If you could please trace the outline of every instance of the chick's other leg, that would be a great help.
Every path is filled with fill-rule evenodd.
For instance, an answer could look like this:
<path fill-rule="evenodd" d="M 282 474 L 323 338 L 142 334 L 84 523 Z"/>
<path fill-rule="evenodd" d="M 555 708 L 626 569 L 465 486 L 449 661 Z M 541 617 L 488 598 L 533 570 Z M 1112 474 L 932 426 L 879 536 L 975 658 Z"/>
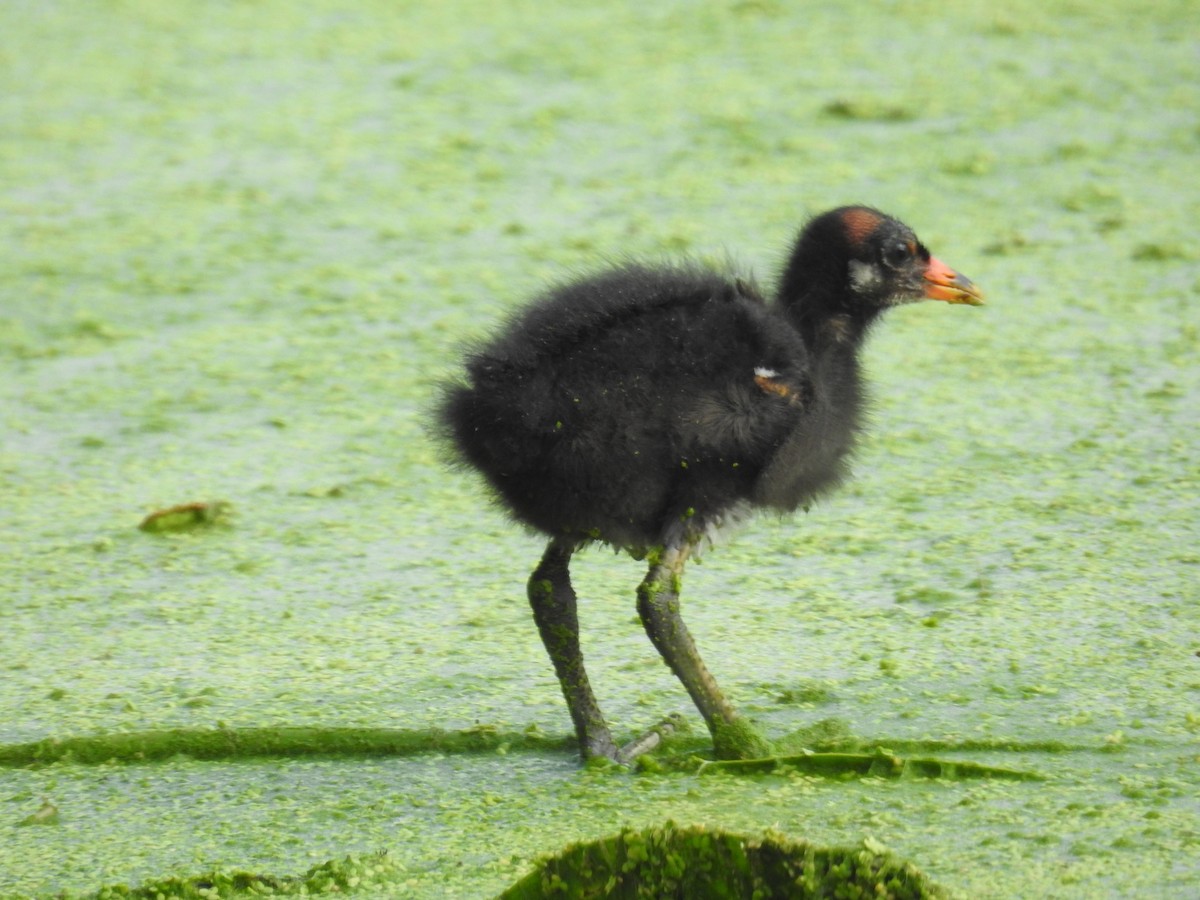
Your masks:
<path fill-rule="evenodd" d="M 584 758 L 601 756 L 620 762 L 619 755 L 601 711 L 591 690 L 581 654 L 575 592 L 570 582 L 568 566 L 574 547 L 570 542 L 552 540 L 528 583 L 528 595 L 539 632 L 553 665 L 575 726 L 581 754 Z"/>
<path fill-rule="evenodd" d="M 676 545 L 668 545 L 653 564 L 638 590 L 638 611 L 648 636 L 667 664 L 683 684 L 709 727 L 718 758 L 754 758 L 770 755 L 770 746 L 735 710 L 725 697 L 705 665 L 679 612 L 679 593 L 683 568 L 691 548 L 690 544 L 683 542 Z"/>

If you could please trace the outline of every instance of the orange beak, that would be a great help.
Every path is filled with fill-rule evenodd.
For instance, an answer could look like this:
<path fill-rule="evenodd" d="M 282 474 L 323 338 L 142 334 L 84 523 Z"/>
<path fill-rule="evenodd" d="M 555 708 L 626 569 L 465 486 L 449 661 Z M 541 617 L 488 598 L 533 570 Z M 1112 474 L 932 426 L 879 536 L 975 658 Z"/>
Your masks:
<path fill-rule="evenodd" d="M 925 297 L 957 304 L 982 305 L 984 301 L 982 292 L 968 279 L 935 257 L 931 257 L 923 275 L 926 283 Z"/>

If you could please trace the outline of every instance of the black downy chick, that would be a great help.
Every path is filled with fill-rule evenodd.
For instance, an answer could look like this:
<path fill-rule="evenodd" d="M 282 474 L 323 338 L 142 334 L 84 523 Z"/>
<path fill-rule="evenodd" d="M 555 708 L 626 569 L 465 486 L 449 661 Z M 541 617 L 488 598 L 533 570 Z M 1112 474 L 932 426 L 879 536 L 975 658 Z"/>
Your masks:
<path fill-rule="evenodd" d="M 740 719 L 705 666 L 678 611 L 682 568 L 693 549 L 719 527 L 760 507 L 789 513 L 831 490 L 843 479 L 860 425 L 862 398 L 858 352 L 871 325 L 892 306 L 928 299 L 979 305 L 983 296 L 971 282 L 932 256 L 905 224 L 872 208 L 852 205 L 811 219 L 795 242 L 773 302 L 766 302 L 752 282 L 691 265 L 660 267 L 625 265 L 554 288 L 514 316 L 495 338 L 467 356 L 466 381 L 447 386 L 438 411 L 439 426 L 461 462 L 480 471 L 512 518 L 551 539 L 527 586 L 534 617 L 570 708 L 582 755 L 625 762 L 649 745 L 642 741 L 618 749 L 590 688 L 580 649 L 576 601 L 567 566 L 575 549 L 601 541 L 650 561 L 650 570 L 638 590 L 637 608 L 650 639 L 688 691 L 711 731 L 718 757 L 764 756 L 770 748 Z"/>

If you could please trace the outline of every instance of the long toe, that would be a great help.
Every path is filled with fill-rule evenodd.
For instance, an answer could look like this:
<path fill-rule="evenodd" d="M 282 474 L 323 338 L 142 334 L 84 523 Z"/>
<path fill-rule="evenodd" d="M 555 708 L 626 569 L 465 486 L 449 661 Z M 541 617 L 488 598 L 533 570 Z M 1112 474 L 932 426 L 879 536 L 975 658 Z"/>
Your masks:
<path fill-rule="evenodd" d="M 656 725 L 619 749 L 619 761 L 625 764 L 631 763 L 638 757 L 658 748 L 666 738 L 677 732 L 685 730 L 685 721 L 679 713 L 672 713 L 664 718 Z"/>

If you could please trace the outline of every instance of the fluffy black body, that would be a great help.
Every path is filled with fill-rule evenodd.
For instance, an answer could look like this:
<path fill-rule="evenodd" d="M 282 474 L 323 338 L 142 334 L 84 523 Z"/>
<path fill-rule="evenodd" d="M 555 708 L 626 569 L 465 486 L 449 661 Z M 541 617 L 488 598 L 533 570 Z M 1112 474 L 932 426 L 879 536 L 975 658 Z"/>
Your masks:
<path fill-rule="evenodd" d="M 649 746 L 645 740 L 617 749 L 584 671 L 569 563 L 574 550 L 594 540 L 650 555 L 650 570 L 638 590 L 638 610 L 649 637 L 687 689 L 712 732 L 718 755 L 745 757 L 770 752 L 720 692 L 679 615 L 678 595 L 684 563 L 699 541 L 725 520 L 755 508 L 791 511 L 834 487 L 844 477 L 862 417 L 863 396 L 857 354 L 870 325 L 889 307 L 926 298 L 973 304 L 982 301 L 970 282 L 932 257 L 906 225 L 868 207 L 844 207 L 811 220 L 797 239 L 773 300 L 767 303 L 751 281 L 692 266 L 656 267 L 625 265 L 554 288 L 511 319 L 497 337 L 468 355 L 465 380 L 446 387 L 439 410 L 439 427 L 461 462 L 480 471 L 512 516 L 551 539 L 527 586 L 533 613 L 571 711 L 583 754 L 626 761 Z"/>
<path fill-rule="evenodd" d="M 451 388 L 442 407 L 443 423 L 463 459 L 482 473 L 516 519 L 548 535 L 598 541 L 638 550 L 663 545 L 678 528 L 700 535 L 732 513 L 757 505 L 790 512 L 841 481 L 858 427 L 862 400 L 855 341 L 849 333 L 824 341 L 815 333 L 808 341 L 785 303 L 766 304 L 751 282 L 696 268 L 648 268 L 630 265 L 554 289 L 510 322 L 500 337 L 471 354 L 466 368 L 470 384 Z M 779 391 L 761 388 L 755 373 L 767 373 Z"/>

